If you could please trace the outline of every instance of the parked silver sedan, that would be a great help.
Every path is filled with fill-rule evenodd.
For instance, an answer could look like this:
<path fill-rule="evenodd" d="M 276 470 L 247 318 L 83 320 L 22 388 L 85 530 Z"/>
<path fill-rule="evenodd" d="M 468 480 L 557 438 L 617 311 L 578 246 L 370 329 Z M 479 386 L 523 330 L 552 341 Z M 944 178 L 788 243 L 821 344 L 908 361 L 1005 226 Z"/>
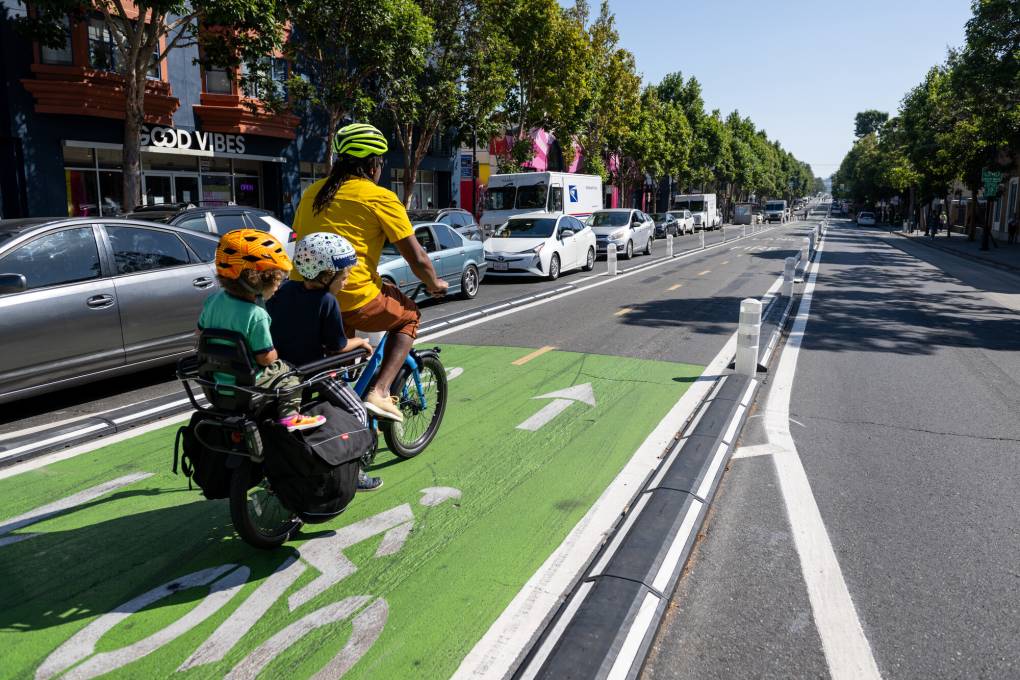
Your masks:
<path fill-rule="evenodd" d="M 483 242 L 460 233 L 444 223 L 414 223 L 416 238 L 431 260 L 438 275 L 449 283 L 449 294 L 459 294 L 462 298 L 471 299 L 476 296 L 487 269 Z M 392 244 L 387 244 L 383 250 L 378 268 L 378 272 L 383 280 L 396 286 L 409 296 L 420 284 L 407 263 Z M 429 294 L 419 289 L 418 300 L 426 299 Z"/>
<path fill-rule="evenodd" d="M 212 235 L 146 221 L 93 217 L 81 218 L 37 218 L 0 221 L 0 316 L 3 320 L 0 359 L 0 403 L 170 362 L 193 350 L 196 321 L 205 298 L 217 288 L 214 261 L 218 239 Z"/>

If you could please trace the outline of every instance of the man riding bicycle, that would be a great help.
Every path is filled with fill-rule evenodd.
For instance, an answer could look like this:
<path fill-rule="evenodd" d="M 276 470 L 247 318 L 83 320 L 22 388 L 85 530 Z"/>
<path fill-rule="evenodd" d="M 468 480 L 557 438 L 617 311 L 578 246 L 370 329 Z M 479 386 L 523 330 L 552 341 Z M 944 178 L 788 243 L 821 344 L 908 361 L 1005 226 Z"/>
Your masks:
<path fill-rule="evenodd" d="M 365 408 L 377 416 L 402 422 L 403 418 L 395 397 L 390 396 L 390 387 L 409 353 L 417 333 L 420 317 L 417 305 L 394 286 L 383 284 L 377 270 L 382 249 L 387 241 L 392 243 L 433 297 L 444 296 L 449 285 L 438 277 L 429 257 L 416 239 L 404 206 L 393 192 L 378 185 L 383 170 L 383 156 L 389 148 L 385 137 L 377 128 L 366 124 L 349 124 L 336 133 L 332 145 L 335 158 L 329 176 L 313 184 L 303 193 L 293 225 L 299 239 L 315 232 L 333 232 L 347 239 L 354 247 L 359 261 L 337 298 L 340 304 L 343 326 L 349 338 L 356 332 L 391 332 L 375 384 L 364 398 Z M 300 280 L 300 275 L 292 271 L 291 277 Z"/>

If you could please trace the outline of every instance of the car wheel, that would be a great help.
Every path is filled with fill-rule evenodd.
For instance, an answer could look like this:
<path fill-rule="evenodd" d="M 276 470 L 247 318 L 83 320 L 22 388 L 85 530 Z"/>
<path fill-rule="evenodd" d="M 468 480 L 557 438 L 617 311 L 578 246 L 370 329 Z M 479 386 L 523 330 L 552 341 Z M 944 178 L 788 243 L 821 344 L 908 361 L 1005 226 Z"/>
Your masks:
<path fill-rule="evenodd" d="M 596 254 L 594 248 L 589 248 L 587 256 L 586 263 L 583 268 L 584 271 L 592 271 L 595 266 Z"/>
<path fill-rule="evenodd" d="M 560 274 L 560 260 L 559 255 L 554 253 L 550 261 L 548 277 L 549 280 L 556 280 Z"/>
<path fill-rule="evenodd" d="M 643 253 L 645 256 L 651 255 L 652 251 L 653 238 L 649 237 L 646 243 Z"/>
<path fill-rule="evenodd" d="M 625 251 L 624 258 L 628 260 L 632 259 L 634 250 L 632 241 L 628 240 Z"/>
<path fill-rule="evenodd" d="M 461 283 L 461 289 L 460 294 L 463 299 L 469 300 L 474 298 L 477 294 L 479 286 L 479 280 L 477 268 L 473 265 L 469 265 L 462 274 Z"/>

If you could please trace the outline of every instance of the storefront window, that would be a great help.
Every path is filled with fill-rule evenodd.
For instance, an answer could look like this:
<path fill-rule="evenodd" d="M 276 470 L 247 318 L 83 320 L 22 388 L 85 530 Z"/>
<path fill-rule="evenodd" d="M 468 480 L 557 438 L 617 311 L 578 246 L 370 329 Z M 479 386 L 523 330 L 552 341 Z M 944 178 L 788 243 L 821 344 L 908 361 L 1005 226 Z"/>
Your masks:
<path fill-rule="evenodd" d="M 230 203 L 232 199 L 231 192 L 231 179 L 229 175 L 202 175 L 202 199 L 203 205 L 211 206 L 226 205 Z"/>
<path fill-rule="evenodd" d="M 99 216 L 99 204 L 96 172 L 92 170 L 65 170 L 65 178 L 67 191 L 68 209 L 68 216 L 73 217 Z"/>
<path fill-rule="evenodd" d="M 234 189 L 235 203 L 244 206 L 258 207 L 261 203 L 260 199 L 259 182 L 259 177 L 251 177 L 235 176 L 234 181 Z"/>
<path fill-rule="evenodd" d="M 122 169 L 123 157 L 123 152 L 119 149 L 96 149 L 98 167 L 102 169 Z"/>
<path fill-rule="evenodd" d="M 231 173 L 230 159 L 225 158 L 203 157 L 199 159 L 200 171 L 204 173 Z"/>
<path fill-rule="evenodd" d="M 315 163 L 304 161 L 299 162 L 300 178 L 300 190 L 302 194 L 310 186 L 316 181 L 327 176 L 330 168 L 326 163 Z"/>
<path fill-rule="evenodd" d="M 63 150 L 64 166 L 74 167 L 95 168 L 95 161 L 93 149 L 77 147 L 65 146 Z"/>
<path fill-rule="evenodd" d="M 56 48 L 40 46 L 40 59 L 43 64 L 64 65 L 71 65 L 73 62 L 73 55 L 71 46 L 70 25 L 68 17 L 63 18 L 62 26 L 65 31 L 65 42 L 62 47 Z"/>
<path fill-rule="evenodd" d="M 105 216 L 116 216 L 124 213 L 123 198 L 123 174 L 119 172 L 103 171 L 98 172 L 101 203 L 100 206 L 101 214 Z"/>
<path fill-rule="evenodd" d="M 194 156 L 183 155 L 179 154 L 166 154 L 146 152 L 142 154 L 142 170 L 179 171 L 194 172 L 196 169 L 196 160 Z"/>

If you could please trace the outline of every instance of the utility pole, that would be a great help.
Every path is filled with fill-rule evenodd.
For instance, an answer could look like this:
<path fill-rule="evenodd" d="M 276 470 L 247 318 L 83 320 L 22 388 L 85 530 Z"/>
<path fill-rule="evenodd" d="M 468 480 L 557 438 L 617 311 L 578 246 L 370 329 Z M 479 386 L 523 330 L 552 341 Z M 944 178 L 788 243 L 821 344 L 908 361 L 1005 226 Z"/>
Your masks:
<path fill-rule="evenodd" d="M 476 220 L 479 218 L 479 214 L 477 204 L 477 177 L 478 173 L 477 166 L 477 142 L 476 129 L 472 125 L 472 196 L 471 200 L 472 206 L 472 212 Z"/>

